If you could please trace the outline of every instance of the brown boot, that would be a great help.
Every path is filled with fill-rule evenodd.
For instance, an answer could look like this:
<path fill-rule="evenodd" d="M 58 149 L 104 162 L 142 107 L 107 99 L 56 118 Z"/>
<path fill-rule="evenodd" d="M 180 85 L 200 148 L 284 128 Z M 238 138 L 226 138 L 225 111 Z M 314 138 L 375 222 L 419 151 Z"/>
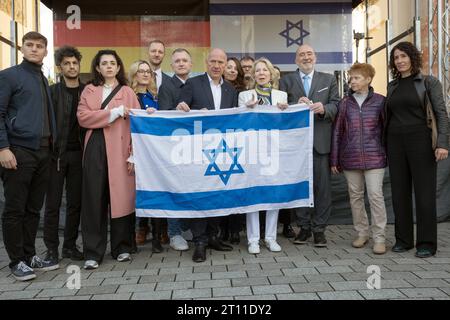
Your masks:
<path fill-rule="evenodd" d="M 355 248 L 360 248 L 364 247 L 366 243 L 367 243 L 369 239 L 368 237 L 363 237 L 359 236 L 352 242 L 352 246 Z"/>
<path fill-rule="evenodd" d="M 137 230 L 136 235 L 136 245 L 142 246 L 143 245 L 144 245 L 147 239 L 147 236 L 149 232 L 149 228 L 147 225 L 146 227 L 142 227 Z"/>
<path fill-rule="evenodd" d="M 386 252 L 386 248 L 385 243 L 375 243 L 373 247 L 373 253 L 376 254 L 384 254 Z"/>

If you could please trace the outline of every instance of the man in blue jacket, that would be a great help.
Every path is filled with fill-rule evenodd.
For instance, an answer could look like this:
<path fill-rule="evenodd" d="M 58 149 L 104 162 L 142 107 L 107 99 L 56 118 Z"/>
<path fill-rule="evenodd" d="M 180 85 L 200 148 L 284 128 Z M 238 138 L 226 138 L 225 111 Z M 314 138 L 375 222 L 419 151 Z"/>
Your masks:
<path fill-rule="evenodd" d="M 36 277 L 34 269 L 47 271 L 59 268 L 58 264 L 40 258 L 36 255 L 35 240 L 39 222 L 40 214 L 48 182 L 49 157 L 56 138 L 55 116 L 50 96 L 48 83 L 41 70 L 44 57 L 47 55 L 47 39 L 38 32 L 29 32 L 22 37 L 22 44 L 23 62 L 19 65 L 0 71 L 0 175 L 3 180 L 5 203 L 2 219 L 3 240 L 10 259 L 9 266 L 14 277 L 20 281 L 30 280 Z"/>

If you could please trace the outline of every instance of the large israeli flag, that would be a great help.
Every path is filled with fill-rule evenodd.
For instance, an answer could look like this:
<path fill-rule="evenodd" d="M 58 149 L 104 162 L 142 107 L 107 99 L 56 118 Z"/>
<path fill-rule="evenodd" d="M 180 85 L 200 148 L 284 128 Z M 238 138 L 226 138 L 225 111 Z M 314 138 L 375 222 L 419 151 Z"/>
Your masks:
<path fill-rule="evenodd" d="M 192 111 L 188 113 L 175 111 L 159 111 L 151 115 L 143 111 L 135 111 L 131 118 L 131 127 L 136 179 L 136 215 L 142 217 L 167 217 L 194 218 L 226 215 L 264 210 L 313 206 L 313 170 L 312 161 L 313 139 L 313 115 L 305 105 L 295 105 L 282 112 L 275 106 L 259 106 L 253 110 L 246 108 L 225 109 L 214 111 Z"/>

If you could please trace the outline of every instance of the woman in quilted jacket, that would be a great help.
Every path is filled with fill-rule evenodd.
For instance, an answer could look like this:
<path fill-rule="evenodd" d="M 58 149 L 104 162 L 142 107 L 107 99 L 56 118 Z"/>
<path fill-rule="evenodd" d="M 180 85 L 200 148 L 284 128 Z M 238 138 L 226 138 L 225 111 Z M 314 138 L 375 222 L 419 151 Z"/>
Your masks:
<path fill-rule="evenodd" d="M 382 142 L 384 123 L 384 107 L 385 97 L 376 93 L 370 85 L 375 75 L 375 70 L 370 64 L 362 63 L 355 63 L 349 70 L 351 88 L 348 95 L 340 102 L 333 130 L 330 164 L 332 173 L 337 174 L 342 170 L 347 180 L 354 226 L 357 236 L 352 243 L 353 248 L 363 248 L 370 238 L 369 222 L 364 203 L 364 184 L 366 185 L 370 206 L 372 224 L 373 252 L 377 254 L 384 254 L 386 250 L 385 243 L 386 211 L 383 192 L 383 180 L 386 163 L 386 152 Z"/>

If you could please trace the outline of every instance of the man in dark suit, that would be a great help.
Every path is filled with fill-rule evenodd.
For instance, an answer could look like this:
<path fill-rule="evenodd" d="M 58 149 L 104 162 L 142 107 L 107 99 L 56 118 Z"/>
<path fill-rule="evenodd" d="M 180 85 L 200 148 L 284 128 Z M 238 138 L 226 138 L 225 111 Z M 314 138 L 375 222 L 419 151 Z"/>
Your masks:
<path fill-rule="evenodd" d="M 152 40 L 149 44 L 148 54 L 149 56 L 149 62 L 151 67 L 155 74 L 155 79 L 158 91 L 162 83 L 168 81 L 172 78 L 161 71 L 161 65 L 163 61 L 165 54 L 165 47 L 164 43 L 160 40 Z"/>
<path fill-rule="evenodd" d="M 313 172 L 314 193 L 315 207 L 313 211 L 306 208 L 300 208 L 296 210 L 299 224 L 301 229 L 294 241 L 295 244 L 303 244 L 314 234 L 314 245 L 318 247 L 326 247 L 326 240 L 324 232 L 331 212 L 331 178 L 329 162 L 329 156 L 331 143 L 332 123 L 337 112 L 337 106 L 340 99 L 338 92 L 337 81 L 333 75 L 315 71 L 316 56 L 313 48 L 308 45 L 302 45 L 297 49 L 295 61 L 299 68 L 297 71 L 283 77 L 280 82 L 280 90 L 288 92 L 288 104 L 307 103 L 314 114 L 314 129 Z"/>
<path fill-rule="evenodd" d="M 171 66 L 174 72 L 174 74 L 168 81 L 164 81 L 159 89 L 158 96 L 158 104 L 160 110 L 174 110 L 178 103 L 178 98 L 180 94 L 182 88 L 186 82 L 189 77 L 190 72 L 192 67 L 192 59 L 190 53 L 186 49 L 182 48 L 178 48 L 173 51 L 171 59 Z"/>
<path fill-rule="evenodd" d="M 187 112 L 191 110 L 199 110 L 203 109 L 216 110 L 227 108 L 237 107 L 237 100 L 238 96 L 236 91 L 232 85 L 222 79 L 223 73 L 225 69 L 227 61 L 227 54 L 221 49 L 214 48 L 210 50 L 206 60 L 207 73 L 188 79 L 182 89 L 179 98 L 179 103 L 176 109 Z M 219 225 L 219 218 L 196 218 L 191 220 L 191 229 L 195 246 L 193 257 L 193 262 L 202 262 L 206 260 L 206 246 L 221 251 L 229 251 L 233 248 L 221 242 L 217 237 Z"/>

